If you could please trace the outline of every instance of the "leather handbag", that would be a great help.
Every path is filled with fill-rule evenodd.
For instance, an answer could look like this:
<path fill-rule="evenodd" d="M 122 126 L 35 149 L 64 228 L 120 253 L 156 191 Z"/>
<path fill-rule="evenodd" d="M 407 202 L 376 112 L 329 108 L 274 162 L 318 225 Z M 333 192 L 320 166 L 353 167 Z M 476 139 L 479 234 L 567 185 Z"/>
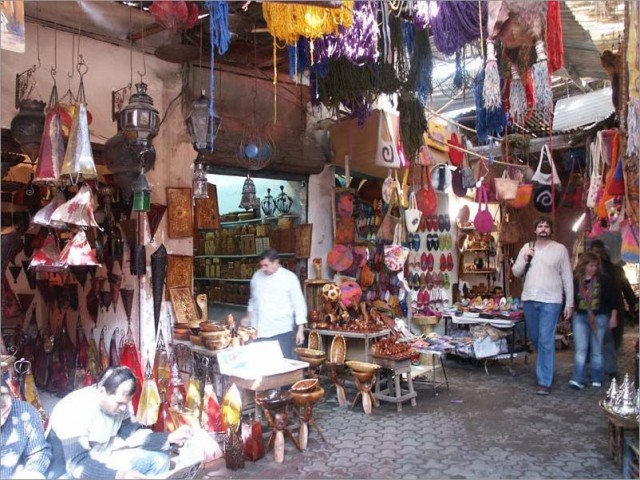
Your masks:
<path fill-rule="evenodd" d="M 533 192 L 533 185 L 531 184 L 520 183 L 517 189 L 516 196 L 513 200 L 506 202 L 510 207 L 518 209 L 527 207 L 531 201 L 532 196 Z"/>
<path fill-rule="evenodd" d="M 483 186 L 478 189 L 479 191 L 479 197 L 481 201 L 478 207 L 478 212 L 477 212 L 473 222 L 476 230 L 481 233 L 490 233 L 492 230 L 494 225 L 493 218 L 488 208 L 488 203 L 486 190 L 484 186 Z"/>
<path fill-rule="evenodd" d="M 437 210 L 438 199 L 435 190 L 431 186 L 429 171 L 426 167 L 421 167 L 421 175 L 420 188 L 416 194 L 416 199 L 418 207 L 424 216 L 429 216 L 434 214 Z M 425 182 L 424 175 L 425 169 L 427 178 Z"/>
<path fill-rule="evenodd" d="M 506 168 L 503 172 L 502 176 L 494 179 L 495 186 L 496 190 L 496 197 L 498 201 L 506 201 L 515 199 L 517 195 L 519 180 L 510 178 Z"/>
<path fill-rule="evenodd" d="M 396 225 L 403 223 L 402 215 L 397 203 L 397 191 L 393 189 L 387 211 L 382 221 L 378 230 L 377 237 L 382 240 L 391 241 L 393 240 Z"/>
<path fill-rule="evenodd" d="M 500 225 L 499 242 L 503 244 L 518 244 L 520 240 L 520 234 L 518 226 L 516 222 L 512 220 L 509 214 L 507 213 L 504 218 Z"/>

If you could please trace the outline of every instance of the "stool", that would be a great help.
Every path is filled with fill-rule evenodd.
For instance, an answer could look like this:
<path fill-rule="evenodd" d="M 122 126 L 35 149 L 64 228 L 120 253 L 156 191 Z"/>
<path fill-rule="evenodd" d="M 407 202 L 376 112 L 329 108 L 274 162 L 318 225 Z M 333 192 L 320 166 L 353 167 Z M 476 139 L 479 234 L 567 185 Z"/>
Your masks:
<path fill-rule="evenodd" d="M 430 350 L 425 351 L 420 351 L 421 355 L 431 355 L 431 365 L 423 365 L 423 364 L 411 367 L 411 375 L 416 381 L 418 383 L 433 386 L 434 394 L 437 395 L 437 389 L 442 385 L 446 386 L 447 392 L 449 392 L 449 387 L 444 358 L 445 352 Z M 438 368 L 442 369 L 443 380 L 438 381 L 436 377 L 436 371 Z M 431 379 L 429 376 L 431 372 Z"/>
<path fill-rule="evenodd" d="M 302 450 L 306 449 L 307 445 L 309 426 L 314 427 L 320 436 L 322 441 L 326 443 L 326 440 L 323 434 L 319 428 L 313 416 L 313 406 L 324 397 L 325 390 L 319 386 L 316 390 L 306 393 L 291 392 L 293 402 L 299 409 L 297 413 L 300 421 L 299 438 L 299 445 Z"/>
<path fill-rule="evenodd" d="M 265 417 L 269 427 L 272 431 L 271 435 L 268 441 L 266 452 L 273 448 L 274 450 L 274 462 L 279 463 L 284 463 L 284 449 L 285 435 L 296 447 L 299 451 L 303 451 L 288 427 L 288 408 L 292 401 L 291 394 L 288 392 L 277 397 L 266 398 L 265 396 L 261 397 L 256 394 L 256 402 L 263 408 Z"/>
<path fill-rule="evenodd" d="M 411 373 L 411 359 L 397 360 L 382 358 L 374 358 L 375 363 L 383 367 L 376 372 L 376 380 L 374 396 L 377 400 L 395 403 L 398 412 L 402 412 L 402 403 L 408 400 L 411 400 L 411 406 L 416 406 L 416 401 L 417 393 L 414 391 Z M 408 389 L 401 388 L 401 375 L 407 374 Z M 385 382 L 385 388 L 383 389 L 381 384 Z"/>
<path fill-rule="evenodd" d="M 331 384 L 336 387 L 337 397 L 339 405 L 343 407 L 347 405 L 345 386 L 345 380 L 341 375 L 346 369 L 346 364 L 340 363 L 326 362 L 329 372 L 329 376 Z"/>
<path fill-rule="evenodd" d="M 608 419 L 608 440 L 609 454 L 616 465 L 617 468 L 621 469 L 623 465 L 624 441 L 625 433 L 632 434 L 634 438 L 638 438 L 638 429 L 637 424 L 624 419 L 614 419 L 610 416 Z"/>

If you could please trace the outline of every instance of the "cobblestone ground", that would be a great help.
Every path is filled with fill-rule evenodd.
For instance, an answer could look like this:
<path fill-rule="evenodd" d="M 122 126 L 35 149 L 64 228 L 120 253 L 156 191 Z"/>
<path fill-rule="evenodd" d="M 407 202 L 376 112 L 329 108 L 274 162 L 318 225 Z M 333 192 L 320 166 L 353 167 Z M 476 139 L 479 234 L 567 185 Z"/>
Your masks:
<path fill-rule="evenodd" d="M 368 417 L 358 405 L 353 410 L 339 407 L 334 394 L 314 410 L 314 415 L 328 442 L 323 444 L 315 431 L 310 432 L 308 449 L 299 453 L 291 443 L 286 443 L 284 464 L 276 464 L 271 453 L 257 462 L 247 462 L 244 469 L 232 471 L 226 469 L 222 459 L 209 469 L 200 471 L 196 478 L 205 479 L 229 478 L 246 479 L 315 478 L 401 478 L 405 479 L 446 478 L 620 478 L 621 474 L 608 455 L 607 421 L 597 403 L 605 395 L 605 390 L 588 387 L 579 392 L 568 388 L 573 356 L 571 349 L 557 352 L 555 383 L 549 396 L 536 396 L 535 356 L 529 356 L 527 372 L 522 359 L 516 360 L 516 375 L 512 376 L 506 366 L 509 362 L 489 363 L 487 376 L 482 366 L 458 362 L 450 359 L 446 362 L 451 388 L 435 396 L 431 389 L 418 385 L 418 406 L 412 407 L 406 402 L 402 412 L 396 412 L 395 405 L 383 403 Z M 619 367 L 621 373 L 634 374 L 633 344 L 638 337 L 637 326 L 626 330 Z M 356 391 L 349 390 L 347 395 L 353 400 Z"/>

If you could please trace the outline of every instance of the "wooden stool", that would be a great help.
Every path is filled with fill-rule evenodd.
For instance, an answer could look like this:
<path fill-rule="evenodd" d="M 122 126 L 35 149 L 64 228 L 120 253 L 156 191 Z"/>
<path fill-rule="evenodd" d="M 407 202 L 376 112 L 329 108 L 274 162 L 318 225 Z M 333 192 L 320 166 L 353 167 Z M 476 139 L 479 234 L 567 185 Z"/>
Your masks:
<path fill-rule="evenodd" d="M 621 469 L 623 465 L 624 441 L 625 433 L 632 434 L 636 439 L 638 436 L 638 424 L 628 419 L 616 419 L 609 415 L 608 420 L 608 440 L 609 454 L 612 459 L 618 468 Z"/>
<path fill-rule="evenodd" d="M 326 443 L 326 440 L 323 434 L 319 428 L 313 416 L 313 406 L 324 397 L 325 392 L 322 387 L 319 387 L 315 390 L 308 393 L 298 393 L 294 391 L 291 391 L 292 399 L 293 403 L 298 407 L 298 417 L 300 422 L 299 437 L 299 445 L 302 450 L 306 449 L 308 440 L 309 426 L 314 427 L 320 436 L 322 441 Z"/>
<path fill-rule="evenodd" d="M 379 358 L 373 360 L 382 367 L 376 373 L 376 380 L 374 396 L 377 400 L 390 402 L 396 404 L 398 413 L 402 411 L 402 403 L 408 400 L 411 400 L 411 406 L 416 406 L 416 401 L 417 393 L 414 391 L 411 373 L 411 363 L 410 359 L 398 360 Z M 401 377 L 404 373 L 407 376 L 408 388 L 404 390 L 401 386 Z M 382 386 L 383 381 L 385 385 L 383 390 Z"/>
<path fill-rule="evenodd" d="M 272 397 L 256 395 L 256 403 L 262 407 L 269 427 L 272 431 L 267 445 L 266 452 L 273 448 L 274 450 L 274 462 L 279 463 L 284 463 L 284 451 L 285 435 L 296 447 L 299 451 L 303 451 L 289 428 L 288 421 L 288 408 L 292 401 L 291 393 L 281 394 L 277 397 L 271 396 Z"/>

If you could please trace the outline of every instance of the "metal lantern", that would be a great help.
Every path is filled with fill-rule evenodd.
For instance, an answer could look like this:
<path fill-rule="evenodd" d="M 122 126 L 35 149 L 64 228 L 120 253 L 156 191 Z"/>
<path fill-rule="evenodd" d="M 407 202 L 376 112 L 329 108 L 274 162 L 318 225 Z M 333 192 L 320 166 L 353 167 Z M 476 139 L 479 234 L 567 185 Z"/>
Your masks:
<path fill-rule="evenodd" d="M 193 198 L 196 199 L 197 198 L 204 199 L 208 198 L 207 185 L 208 185 L 207 178 L 205 171 L 204 171 L 202 162 L 195 161 L 197 162 L 194 166 L 194 172 L 193 176 L 192 185 Z"/>
<path fill-rule="evenodd" d="M 41 141 L 44 130 L 45 118 L 45 110 L 46 103 L 42 101 L 29 99 L 20 101 L 18 114 L 12 119 L 10 128 L 13 138 L 19 143 L 22 150 L 30 159 L 34 164 L 38 156 Z"/>
<path fill-rule="evenodd" d="M 136 88 L 137 92 L 130 97 L 129 103 L 120 113 L 120 123 L 122 130 L 123 136 L 132 142 L 144 144 L 148 146 L 153 138 L 158 134 L 160 121 L 159 113 L 153 106 L 153 99 L 146 93 L 147 89 L 147 84 L 141 82 L 136 84 Z"/>
<path fill-rule="evenodd" d="M 133 211 L 142 212 L 148 212 L 150 209 L 150 198 L 151 188 L 147 180 L 143 169 L 132 185 L 133 195 Z"/>
<path fill-rule="evenodd" d="M 254 183 L 249 174 L 248 173 L 243 186 L 241 196 L 241 201 L 238 208 L 242 208 L 246 210 L 253 210 L 259 208 L 260 204 L 259 200 L 256 196 L 256 188 Z"/>
<path fill-rule="evenodd" d="M 193 102 L 191 111 L 185 120 L 189 133 L 193 147 L 198 153 L 206 153 L 213 151 L 213 145 L 222 121 L 220 117 L 214 113 L 212 118 L 210 114 L 210 99 L 205 95 L 205 91 L 202 90 L 200 98 Z"/>

